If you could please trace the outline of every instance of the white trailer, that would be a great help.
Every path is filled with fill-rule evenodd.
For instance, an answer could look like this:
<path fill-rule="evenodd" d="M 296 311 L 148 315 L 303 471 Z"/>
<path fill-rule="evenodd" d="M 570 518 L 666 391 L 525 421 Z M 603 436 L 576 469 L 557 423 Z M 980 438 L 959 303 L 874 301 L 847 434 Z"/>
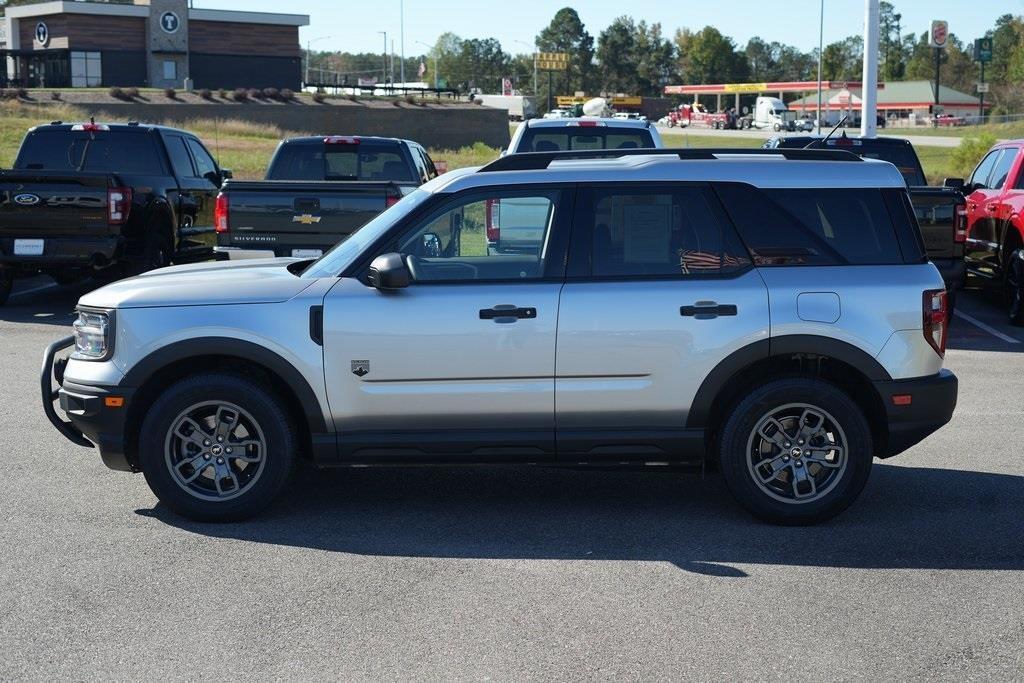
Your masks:
<path fill-rule="evenodd" d="M 504 95 L 496 95 L 476 94 L 475 99 L 479 100 L 483 106 L 507 110 L 510 121 L 521 121 L 536 117 L 537 111 L 535 99 L 531 97 L 515 95 L 508 96 Z"/>

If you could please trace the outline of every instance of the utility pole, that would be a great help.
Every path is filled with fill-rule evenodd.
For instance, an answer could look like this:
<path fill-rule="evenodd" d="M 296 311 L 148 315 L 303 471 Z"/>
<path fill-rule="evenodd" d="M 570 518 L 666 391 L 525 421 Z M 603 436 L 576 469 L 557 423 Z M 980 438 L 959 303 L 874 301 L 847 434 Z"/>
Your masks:
<path fill-rule="evenodd" d="M 979 94 L 979 121 L 984 124 L 984 109 L 985 89 L 979 89 L 978 96 Z M 980 61 L 980 84 L 985 84 L 985 61 Z"/>
<path fill-rule="evenodd" d="M 382 77 L 381 84 L 384 85 L 387 81 L 387 31 L 378 31 L 377 33 L 383 35 L 383 48 Z"/>
<path fill-rule="evenodd" d="M 822 104 L 822 72 L 823 50 L 823 22 L 824 0 L 821 0 L 820 4 L 819 23 L 819 47 L 817 71 L 817 134 L 821 136 Z"/>
<path fill-rule="evenodd" d="M 879 0 L 865 0 L 864 50 L 862 84 L 861 125 L 861 137 L 868 138 L 874 138 L 877 134 L 877 121 L 876 116 L 878 57 L 879 29 L 880 13 Z"/>
<path fill-rule="evenodd" d="M 401 56 L 400 73 L 401 80 L 403 87 L 406 82 L 405 69 L 404 37 L 404 0 L 400 0 L 400 58 Z"/>

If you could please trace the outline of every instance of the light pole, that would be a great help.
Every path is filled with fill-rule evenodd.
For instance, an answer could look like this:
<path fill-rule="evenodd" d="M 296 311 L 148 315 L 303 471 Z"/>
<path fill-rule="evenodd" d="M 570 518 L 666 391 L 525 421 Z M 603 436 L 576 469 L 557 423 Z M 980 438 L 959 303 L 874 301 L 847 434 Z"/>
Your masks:
<path fill-rule="evenodd" d="M 387 44 L 387 31 L 378 31 L 377 33 L 383 35 L 383 47 L 382 78 L 381 85 L 384 86 L 387 82 L 387 57 L 388 53 Z"/>
<path fill-rule="evenodd" d="M 406 82 L 405 71 L 404 35 L 404 0 L 400 0 L 400 53 L 401 58 L 400 73 L 401 81 L 404 87 Z"/>
<path fill-rule="evenodd" d="M 330 39 L 332 36 L 322 36 L 311 40 L 307 40 L 306 61 L 306 84 L 308 85 L 310 79 L 311 61 L 311 46 L 312 44 L 321 40 Z"/>
<path fill-rule="evenodd" d="M 434 89 L 438 91 L 439 85 L 438 56 L 438 52 L 431 46 L 422 41 L 415 41 L 415 43 L 428 47 L 428 49 L 434 52 L 433 56 L 434 58 L 434 74 L 433 72 L 434 80 Z"/>
<path fill-rule="evenodd" d="M 819 47 L 817 75 L 817 133 L 820 137 L 821 131 L 822 103 L 822 71 L 823 49 L 823 24 L 824 0 L 821 0 L 820 4 L 819 25 Z"/>
<path fill-rule="evenodd" d="M 534 52 L 533 53 L 534 66 L 533 75 L 533 94 L 535 98 L 537 95 L 538 76 L 537 65 L 537 54 L 536 45 L 532 46 L 520 40 L 514 40 L 513 42 L 533 48 Z"/>

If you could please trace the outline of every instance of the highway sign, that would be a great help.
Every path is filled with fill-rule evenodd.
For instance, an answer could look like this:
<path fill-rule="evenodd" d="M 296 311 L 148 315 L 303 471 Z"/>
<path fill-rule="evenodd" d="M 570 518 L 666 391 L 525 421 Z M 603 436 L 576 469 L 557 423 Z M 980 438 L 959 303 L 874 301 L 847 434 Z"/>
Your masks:
<path fill-rule="evenodd" d="M 991 62 L 993 53 L 993 38 L 980 38 L 975 40 L 974 49 L 974 60 L 983 63 Z"/>
<path fill-rule="evenodd" d="M 947 47 L 948 33 L 948 22 L 941 20 L 934 20 L 931 22 L 930 37 L 930 47 L 943 49 Z"/>

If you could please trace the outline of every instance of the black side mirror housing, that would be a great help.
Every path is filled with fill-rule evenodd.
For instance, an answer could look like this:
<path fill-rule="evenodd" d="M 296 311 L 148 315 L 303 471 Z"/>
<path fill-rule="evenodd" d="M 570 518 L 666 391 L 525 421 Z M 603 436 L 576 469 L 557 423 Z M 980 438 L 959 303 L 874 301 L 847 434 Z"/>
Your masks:
<path fill-rule="evenodd" d="M 369 284 L 379 290 L 395 290 L 407 287 L 411 281 L 410 271 L 401 254 L 395 253 L 389 253 L 378 256 L 372 261 L 368 273 Z"/>
<path fill-rule="evenodd" d="M 965 181 L 961 178 L 945 178 L 943 182 L 943 186 L 948 188 L 965 189 Z"/>

